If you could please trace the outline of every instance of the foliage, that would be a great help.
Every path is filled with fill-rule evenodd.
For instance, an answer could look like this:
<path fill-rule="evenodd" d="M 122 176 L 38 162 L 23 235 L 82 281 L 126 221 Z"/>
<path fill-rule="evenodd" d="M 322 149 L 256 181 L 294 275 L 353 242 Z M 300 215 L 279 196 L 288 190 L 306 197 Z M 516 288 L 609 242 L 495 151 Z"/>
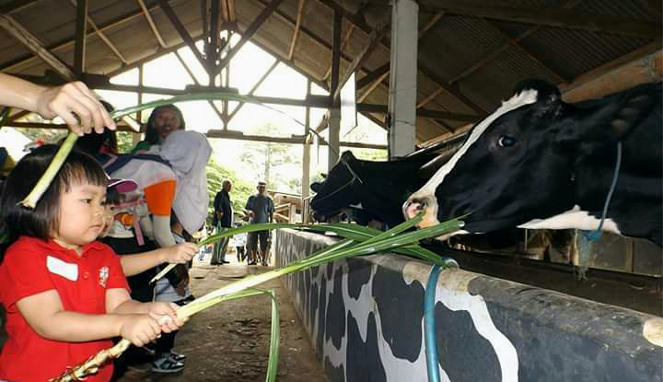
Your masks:
<path fill-rule="evenodd" d="M 292 145 L 273 143 L 253 143 L 249 145 L 245 145 L 245 152 L 241 154 L 239 159 L 253 169 L 253 173 L 261 173 L 261 180 L 265 181 L 268 185 L 268 189 L 289 192 L 301 193 L 301 179 L 280 175 L 290 175 L 290 171 L 287 170 L 287 166 L 299 166 L 301 169 L 301 162 L 300 155 L 294 151 Z M 250 133 L 265 136 L 275 136 L 280 127 L 272 124 L 268 124 L 258 127 Z M 301 170 L 296 173 L 301 173 Z"/>
<path fill-rule="evenodd" d="M 116 133 L 118 145 L 118 149 L 119 153 L 129 153 L 134 146 L 133 141 L 133 133 L 127 132 L 118 132 Z"/>
<path fill-rule="evenodd" d="M 23 128 L 16 128 L 16 130 L 27 137 L 34 142 L 38 140 L 43 140 L 45 144 L 57 143 L 61 140 L 67 136 L 68 130 L 56 129 L 45 129 Z"/>

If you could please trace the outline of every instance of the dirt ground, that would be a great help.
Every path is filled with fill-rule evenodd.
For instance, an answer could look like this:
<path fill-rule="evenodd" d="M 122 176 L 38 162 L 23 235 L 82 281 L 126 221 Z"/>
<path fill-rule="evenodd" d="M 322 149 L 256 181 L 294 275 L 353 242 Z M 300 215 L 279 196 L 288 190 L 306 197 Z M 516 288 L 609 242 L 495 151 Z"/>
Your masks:
<path fill-rule="evenodd" d="M 149 381 L 182 381 L 193 382 L 214 381 L 251 382 L 264 381 L 268 358 L 271 312 L 271 300 L 266 296 L 256 296 L 233 301 L 224 302 L 193 317 L 177 335 L 174 351 L 187 355 L 186 366 L 182 372 L 171 374 L 161 374 L 150 372 L 148 364 L 142 365 L 144 370 L 128 370 L 118 382 Z M 327 380 L 310 344 L 309 340 L 286 291 L 277 279 L 262 285 L 260 289 L 275 289 L 279 305 L 281 338 L 277 382 L 326 382 Z M 234 256 L 227 256 L 232 263 L 220 266 L 209 266 L 209 258 L 202 262 L 196 260 L 191 271 L 192 292 L 197 297 L 243 277 L 248 274 L 261 273 L 273 268 L 269 267 L 239 265 Z"/>

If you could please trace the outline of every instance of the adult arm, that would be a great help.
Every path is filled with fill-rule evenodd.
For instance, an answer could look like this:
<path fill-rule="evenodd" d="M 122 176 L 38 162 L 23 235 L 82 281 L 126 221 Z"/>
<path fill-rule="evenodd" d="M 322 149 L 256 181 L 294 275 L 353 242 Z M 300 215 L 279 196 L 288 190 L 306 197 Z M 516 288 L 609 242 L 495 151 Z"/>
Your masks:
<path fill-rule="evenodd" d="M 123 271 L 126 276 L 131 276 L 136 275 L 144 271 L 166 262 L 171 263 L 183 264 L 192 259 L 198 249 L 195 244 L 187 242 L 138 254 L 120 256 L 120 259 Z"/>
<path fill-rule="evenodd" d="M 83 82 L 73 82 L 57 87 L 44 87 L 4 73 L 0 73 L 0 104 L 39 113 L 43 118 L 50 119 L 60 116 L 75 134 L 80 135 L 91 132 L 92 128 L 98 133 L 102 133 L 105 126 L 114 130 L 116 126 L 103 106 L 92 91 Z"/>
<path fill-rule="evenodd" d="M 149 213 L 152 215 L 151 220 L 154 238 L 158 245 L 163 248 L 175 245 L 175 241 L 170 229 L 170 215 L 173 201 L 175 197 L 176 184 L 176 180 L 168 180 L 147 187 L 143 189 Z"/>

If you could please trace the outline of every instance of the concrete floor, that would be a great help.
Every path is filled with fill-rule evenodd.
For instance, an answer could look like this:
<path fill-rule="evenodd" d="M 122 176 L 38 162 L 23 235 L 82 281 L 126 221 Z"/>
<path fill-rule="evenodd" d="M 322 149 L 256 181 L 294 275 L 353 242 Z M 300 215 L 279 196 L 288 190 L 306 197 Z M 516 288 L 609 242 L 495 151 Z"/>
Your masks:
<path fill-rule="evenodd" d="M 257 296 L 222 303 L 194 316 L 178 334 L 174 350 L 187 355 L 186 366 L 182 372 L 171 374 L 161 374 L 150 372 L 148 364 L 142 365 L 143 370 L 129 370 L 117 382 L 150 381 L 178 381 L 197 382 L 210 381 L 255 382 L 264 380 L 267 366 L 271 312 L 271 302 L 267 296 Z M 281 337 L 277 382 L 327 382 L 326 378 L 286 291 L 277 279 L 262 285 L 259 289 L 275 289 L 279 305 Z M 273 268 L 268 267 L 239 265 L 233 255 L 226 257 L 232 263 L 220 266 L 210 266 L 208 257 L 202 262 L 196 259 L 190 272 L 192 290 L 196 298 L 248 274 L 261 273 Z"/>

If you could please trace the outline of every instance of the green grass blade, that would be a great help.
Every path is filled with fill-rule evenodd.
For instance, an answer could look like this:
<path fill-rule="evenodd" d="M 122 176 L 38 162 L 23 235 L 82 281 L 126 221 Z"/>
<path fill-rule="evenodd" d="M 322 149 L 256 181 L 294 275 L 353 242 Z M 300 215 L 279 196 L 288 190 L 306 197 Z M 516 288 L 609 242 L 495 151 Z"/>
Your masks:
<path fill-rule="evenodd" d="M 279 356 L 280 336 L 280 322 L 278 306 L 275 291 L 271 289 L 268 293 L 272 300 L 271 318 L 270 341 L 268 366 L 266 376 L 266 382 L 275 382 L 276 380 Z"/>

